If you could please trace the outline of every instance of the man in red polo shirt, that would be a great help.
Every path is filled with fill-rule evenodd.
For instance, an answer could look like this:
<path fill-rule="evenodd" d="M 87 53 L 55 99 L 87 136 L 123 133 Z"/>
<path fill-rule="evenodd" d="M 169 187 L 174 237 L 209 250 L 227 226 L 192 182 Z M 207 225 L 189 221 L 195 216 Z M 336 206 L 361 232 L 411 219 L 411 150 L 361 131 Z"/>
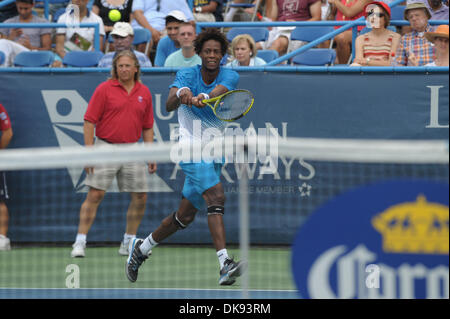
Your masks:
<path fill-rule="evenodd" d="M 7 235 L 9 219 L 8 209 L 6 204 L 6 200 L 9 199 L 8 191 L 6 183 L 5 173 L 0 171 L 0 250 L 10 250 L 10 239 L 6 237 Z M 10 119 L 5 109 L 0 103 L 0 151 L 8 146 L 12 138 L 13 134 L 11 123 Z"/>
<path fill-rule="evenodd" d="M 152 97 L 148 88 L 139 81 L 140 72 L 139 61 L 131 51 L 126 50 L 117 54 L 113 61 L 112 77 L 98 86 L 89 103 L 84 119 L 84 139 L 86 147 L 94 145 L 94 131 L 96 136 L 95 145 L 110 144 L 122 144 L 137 143 L 142 136 L 144 142 L 153 143 L 153 116 Z M 112 181 L 116 178 L 121 192 L 130 192 L 131 200 L 127 213 L 127 224 L 125 234 L 119 250 L 119 254 L 128 256 L 128 244 L 131 239 L 136 237 L 137 230 L 144 214 L 147 196 L 149 189 L 146 177 L 146 169 L 151 174 L 156 171 L 156 163 L 137 163 L 99 166 L 85 168 L 87 175 L 85 184 L 90 187 L 86 198 L 80 209 L 80 219 L 78 231 L 71 255 L 73 257 L 85 257 L 86 236 L 95 218 L 97 209 Z"/>

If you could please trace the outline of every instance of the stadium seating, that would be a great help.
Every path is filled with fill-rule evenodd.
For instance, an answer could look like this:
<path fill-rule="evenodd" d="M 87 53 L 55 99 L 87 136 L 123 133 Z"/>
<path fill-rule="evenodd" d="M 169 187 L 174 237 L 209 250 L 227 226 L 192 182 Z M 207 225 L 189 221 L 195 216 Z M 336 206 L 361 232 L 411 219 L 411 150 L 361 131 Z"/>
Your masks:
<path fill-rule="evenodd" d="M 63 64 L 70 67 L 96 67 L 104 54 L 99 51 L 72 51 L 65 54 L 63 60 Z"/>
<path fill-rule="evenodd" d="M 5 56 L 4 52 L 2 51 L 0 51 L 0 67 L 4 62 L 6 57 Z"/>
<path fill-rule="evenodd" d="M 266 63 L 268 63 L 279 57 L 279 55 L 277 51 L 275 50 L 259 50 L 256 55 L 266 61 Z"/>
<path fill-rule="evenodd" d="M 144 53 L 148 56 L 149 51 L 150 47 L 150 43 L 152 38 L 152 33 L 148 29 L 140 28 L 138 29 L 134 29 L 134 36 L 133 45 L 136 46 L 145 43 L 146 45 L 145 51 Z"/>
<path fill-rule="evenodd" d="M 333 65 L 334 61 L 336 57 L 336 52 L 332 49 L 310 49 L 306 51 L 295 56 L 292 61 L 293 65 L 312 66 L 320 66 Z"/>
<path fill-rule="evenodd" d="M 227 34 L 227 40 L 231 42 L 237 35 L 244 34 L 249 34 L 254 40 L 256 42 L 266 41 L 268 39 L 269 33 L 268 29 L 264 27 L 244 28 L 246 27 L 236 27 L 230 29 Z"/>
<path fill-rule="evenodd" d="M 17 55 L 14 59 L 14 66 L 21 67 L 46 67 L 51 66 L 54 60 L 54 53 L 50 51 L 29 51 L 27 52 L 22 52 Z"/>
<path fill-rule="evenodd" d="M 334 31 L 334 27 L 330 26 L 298 26 L 292 31 L 291 36 L 291 40 L 295 40 L 307 42 L 311 42 L 321 37 Z M 332 48 L 333 43 L 333 39 L 331 39 L 329 48 Z"/>
<path fill-rule="evenodd" d="M 56 23 L 61 15 L 65 13 L 66 9 L 67 8 L 62 8 L 58 9 L 53 15 L 52 18 L 52 22 Z"/>
<path fill-rule="evenodd" d="M 362 29 L 359 33 L 359 35 L 362 35 L 371 31 L 371 28 L 366 27 Z M 388 26 L 387 29 L 393 31 L 393 32 L 397 32 L 397 30 L 395 26 Z"/>
<path fill-rule="evenodd" d="M 391 20 L 404 20 L 404 12 L 405 6 L 403 5 L 398 5 L 396 6 L 391 8 Z"/>

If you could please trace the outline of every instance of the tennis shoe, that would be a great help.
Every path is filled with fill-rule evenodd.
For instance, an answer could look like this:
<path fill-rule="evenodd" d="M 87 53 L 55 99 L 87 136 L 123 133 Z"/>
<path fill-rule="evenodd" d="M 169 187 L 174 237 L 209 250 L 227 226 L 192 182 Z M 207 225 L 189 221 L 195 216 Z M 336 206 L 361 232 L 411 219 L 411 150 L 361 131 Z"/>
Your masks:
<path fill-rule="evenodd" d="M 136 282 L 138 275 L 138 270 L 142 263 L 148 258 L 148 254 L 147 256 L 143 254 L 139 248 L 140 246 L 143 242 L 143 240 L 141 239 L 134 238 L 131 243 L 130 246 L 130 251 L 129 256 L 127 260 L 126 267 L 126 275 L 128 279 L 132 282 Z"/>
<path fill-rule="evenodd" d="M 122 241 L 118 252 L 120 253 L 118 254 L 125 256 L 129 256 L 130 247 L 132 244 L 132 240 L 130 240 L 127 244 L 123 241 Z M 150 251 L 148 255 L 148 256 L 151 255 L 152 251 Z"/>
<path fill-rule="evenodd" d="M 73 249 L 71 253 L 71 257 L 74 258 L 85 257 L 85 252 L 86 242 L 84 241 L 77 241 L 72 245 Z"/>
<path fill-rule="evenodd" d="M 232 259 L 227 258 L 224 263 L 224 266 L 220 271 L 219 285 L 233 285 L 236 280 L 236 278 L 243 274 L 247 267 L 247 263 L 242 261 L 241 261 L 236 262 Z"/>
<path fill-rule="evenodd" d="M 5 236 L 1 235 L 0 236 L 0 251 L 4 251 L 12 249 L 11 248 L 10 243 L 10 239 Z"/>
<path fill-rule="evenodd" d="M 130 255 L 129 254 L 129 249 L 128 251 L 129 243 L 127 245 L 123 240 L 120 245 L 119 252 L 118 250 L 119 255 L 126 256 Z"/>

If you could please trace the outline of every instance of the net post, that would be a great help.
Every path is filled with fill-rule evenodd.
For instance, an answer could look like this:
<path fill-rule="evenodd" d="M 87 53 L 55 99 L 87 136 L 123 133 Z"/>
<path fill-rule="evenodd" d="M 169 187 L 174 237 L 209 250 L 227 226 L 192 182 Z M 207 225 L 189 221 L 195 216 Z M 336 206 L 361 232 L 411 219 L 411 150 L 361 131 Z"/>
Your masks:
<path fill-rule="evenodd" d="M 244 272 L 241 277 L 241 288 L 242 292 L 241 297 L 243 299 L 249 299 L 249 239 L 249 202 L 248 181 L 247 166 L 246 161 L 248 150 L 247 144 L 243 145 L 244 159 L 243 163 L 240 163 L 241 167 L 242 176 L 239 182 L 239 210 L 240 214 L 239 223 L 239 239 L 240 259 L 247 263 L 247 271 Z"/>

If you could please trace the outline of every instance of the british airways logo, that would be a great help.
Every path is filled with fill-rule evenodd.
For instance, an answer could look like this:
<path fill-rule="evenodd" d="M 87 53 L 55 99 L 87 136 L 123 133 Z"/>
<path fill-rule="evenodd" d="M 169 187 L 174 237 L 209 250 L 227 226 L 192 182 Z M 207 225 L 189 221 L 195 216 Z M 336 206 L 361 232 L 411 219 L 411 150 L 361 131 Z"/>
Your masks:
<path fill-rule="evenodd" d="M 48 114 L 59 145 L 62 148 L 71 146 L 84 145 L 83 138 L 83 123 L 84 115 L 87 109 L 88 103 L 76 90 L 43 90 L 41 91 Z M 74 187 L 77 192 L 87 192 L 88 188 L 84 183 L 86 177 L 83 168 L 78 168 L 68 167 L 67 169 Z M 173 189 L 156 174 L 152 174 L 148 176 L 148 181 L 151 191 L 149 192 L 173 192 Z M 120 192 L 116 180 L 115 180 L 107 192 Z"/>

